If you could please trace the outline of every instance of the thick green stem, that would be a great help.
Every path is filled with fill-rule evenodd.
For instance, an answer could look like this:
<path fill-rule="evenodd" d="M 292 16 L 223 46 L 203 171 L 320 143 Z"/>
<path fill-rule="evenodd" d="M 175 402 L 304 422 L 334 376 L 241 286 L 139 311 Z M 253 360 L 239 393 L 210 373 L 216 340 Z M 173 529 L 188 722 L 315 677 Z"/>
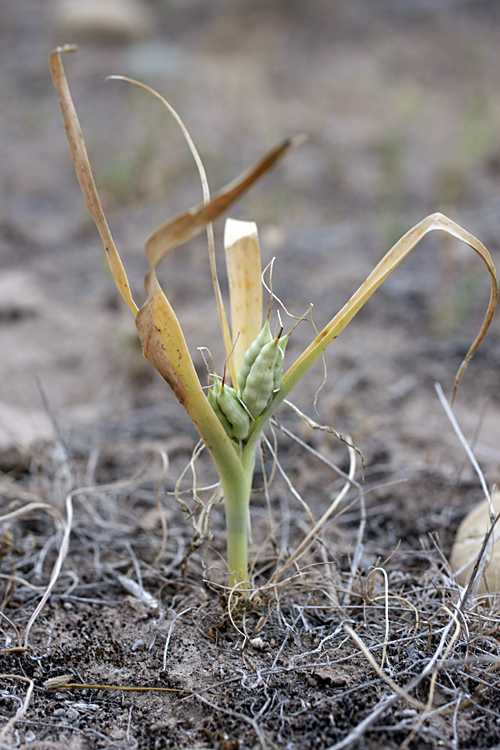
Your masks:
<path fill-rule="evenodd" d="M 243 453 L 241 463 L 242 472 L 235 472 L 227 471 L 219 472 L 224 496 L 227 533 L 227 560 L 230 573 L 229 586 L 239 585 L 240 590 L 244 589 L 249 579 L 248 568 L 249 509 L 255 461 L 254 454 Z"/>

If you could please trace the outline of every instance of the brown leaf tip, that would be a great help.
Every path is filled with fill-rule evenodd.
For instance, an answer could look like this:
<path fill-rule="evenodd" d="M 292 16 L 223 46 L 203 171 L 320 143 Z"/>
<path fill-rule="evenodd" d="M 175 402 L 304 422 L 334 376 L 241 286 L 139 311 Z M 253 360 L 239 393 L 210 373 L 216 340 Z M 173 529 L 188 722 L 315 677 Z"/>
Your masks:
<path fill-rule="evenodd" d="M 75 44 L 65 44 L 61 46 L 58 46 L 51 52 L 51 56 L 55 54 L 70 53 L 76 52 L 78 50 L 78 46 Z"/>

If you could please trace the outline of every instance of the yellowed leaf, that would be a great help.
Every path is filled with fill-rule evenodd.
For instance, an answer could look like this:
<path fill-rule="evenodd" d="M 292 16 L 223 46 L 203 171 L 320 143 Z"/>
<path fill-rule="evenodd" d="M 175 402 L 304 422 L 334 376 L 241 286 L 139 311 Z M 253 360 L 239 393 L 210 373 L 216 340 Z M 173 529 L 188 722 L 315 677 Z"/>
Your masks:
<path fill-rule="evenodd" d="M 150 270 L 146 277 L 147 300 L 136 316 L 136 324 L 146 358 L 157 370 L 171 387 L 174 393 L 189 415 L 210 453 L 219 455 L 229 453 L 228 460 L 234 461 L 235 450 L 224 429 L 214 413 L 203 391 L 178 320 L 156 277 L 154 270 Z"/>
<path fill-rule="evenodd" d="M 466 243 L 479 255 L 485 264 L 490 276 L 491 290 L 489 304 L 480 330 L 460 367 L 455 379 L 453 397 L 468 364 L 484 337 L 493 318 L 498 301 L 499 293 L 495 267 L 488 251 L 480 241 L 452 220 L 440 213 L 435 213 L 425 218 L 406 233 L 389 251 L 341 310 L 331 320 L 285 374 L 283 387 L 275 400 L 274 405 L 282 401 L 306 371 L 340 333 L 382 283 L 416 246 L 429 231 L 443 230 Z"/>

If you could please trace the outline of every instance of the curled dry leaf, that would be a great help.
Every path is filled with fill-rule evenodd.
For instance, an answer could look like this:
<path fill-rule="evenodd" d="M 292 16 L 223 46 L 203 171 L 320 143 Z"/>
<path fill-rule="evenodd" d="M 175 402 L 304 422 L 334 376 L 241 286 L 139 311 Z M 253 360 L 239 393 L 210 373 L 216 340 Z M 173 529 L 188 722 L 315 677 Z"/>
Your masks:
<path fill-rule="evenodd" d="M 237 200 L 262 176 L 268 171 L 292 148 L 300 144 L 305 137 L 300 134 L 284 141 L 272 149 L 252 167 L 235 180 L 213 196 L 210 202 L 202 204 L 180 214 L 159 227 L 150 235 L 145 244 L 145 252 L 150 268 L 156 268 L 163 258 L 173 249 L 187 242 L 203 231 L 206 225 L 219 217 Z"/>
<path fill-rule="evenodd" d="M 412 228 L 393 246 L 343 307 L 316 337 L 285 374 L 283 387 L 273 402 L 274 409 L 282 401 L 301 378 L 304 373 L 321 355 L 329 345 L 342 331 L 378 288 L 430 231 L 442 230 L 467 244 L 483 260 L 490 277 L 490 301 L 481 328 L 465 357 L 456 375 L 452 400 L 469 362 L 474 355 L 485 336 L 493 318 L 499 298 L 499 290 L 494 263 L 486 247 L 475 237 L 451 219 L 440 213 L 435 213 L 425 218 Z"/>

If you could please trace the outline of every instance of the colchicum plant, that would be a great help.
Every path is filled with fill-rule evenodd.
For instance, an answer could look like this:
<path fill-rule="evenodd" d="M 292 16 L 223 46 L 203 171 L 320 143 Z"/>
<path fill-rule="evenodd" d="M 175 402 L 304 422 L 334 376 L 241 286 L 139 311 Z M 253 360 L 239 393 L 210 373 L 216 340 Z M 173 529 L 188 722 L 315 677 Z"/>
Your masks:
<path fill-rule="evenodd" d="M 226 318 L 216 271 L 211 222 L 228 209 L 255 181 L 275 164 L 301 137 L 295 137 L 277 146 L 252 168 L 211 198 L 201 163 L 187 132 L 174 111 L 157 93 L 137 82 L 163 102 L 180 124 L 198 165 L 204 188 L 204 202 L 162 225 L 146 240 L 145 251 L 149 266 L 145 279 L 146 299 L 140 310 L 132 298 L 126 274 L 115 246 L 98 197 L 83 139 L 61 61 L 61 53 L 74 51 L 76 47 L 66 46 L 57 49 L 50 55 L 50 66 L 60 103 L 73 161 L 85 200 L 99 231 L 115 283 L 135 319 L 144 354 L 167 382 L 193 422 L 216 467 L 225 503 L 227 534 L 227 561 L 230 585 L 244 589 L 249 585 L 248 562 L 249 509 L 257 447 L 263 431 L 281 403 L 382 283 L 429 231 L 442 230 L 466 243 L 482 258 L 489 272 L 491 284 L 490 300 L 482 326 L 456 376 L 453 396 L 469 362 L 484 337 L 493 317 L 498 299 L 498 287 L 494 265 L 488 252 L 481 242 L 450 219 L 438 213 L 423 219 L 397 242 L 348 301 L 284 373 L 283 362 L 288 335 L 271 329 L 268 315 L 262 328 L 263 309 L 260 254 L 255 223 L 230 220 L 226 224 L 225 245 L 230 297 L 231 326 Z M 157 280 L 156 268 L 166 255 L 207 228 L 211 271 L 226 353 L 223 375 L 211 374 L 208 391 L 201 383 L 175 313 Z"/>

